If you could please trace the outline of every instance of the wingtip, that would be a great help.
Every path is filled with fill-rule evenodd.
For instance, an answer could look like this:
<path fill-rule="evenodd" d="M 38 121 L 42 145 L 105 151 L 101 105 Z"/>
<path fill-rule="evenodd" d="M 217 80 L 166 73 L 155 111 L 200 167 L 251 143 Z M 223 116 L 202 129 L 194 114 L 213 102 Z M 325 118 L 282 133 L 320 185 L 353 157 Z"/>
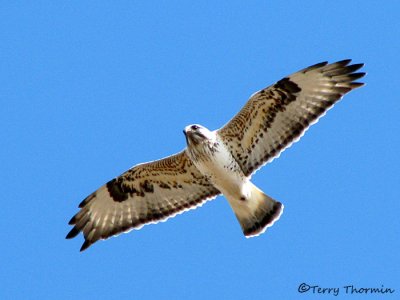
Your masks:
<path fill-rule="evenodd" d="M 353 81 L 361 78 L 365 76 L 367 74 L 364 72 L 359 72 L 357 73 L 352 73 L 347 75 L 347 77 Z"/>
<path fill-rule="evenodd" d="M 82 245 L 80 249 L 80 252 L 83 252 L 84 251 L 92 245 L 92 243 L 87 240 L 85 240 L 85 241 Z"/>
<path fill-rule="evenodd" d="M 80 208 L 82 208 L 87 205 L 90 201 L 94 199 L 96 195 L 96 192 L 94 192 L 83 200 L 82 201 L 78 206 Z"/>
<path fill-rule="evenodd" d="M 351 89 L 356 89 L 361 87 L 365 85 L 365 83 L 361 82 L 352 82 L 350 85 Z"/>
<path fill-rule="evenodd" d="M 75 225 L 76 223 L 76 215 L 74 215 L 70 220 L 68 223 L 68 225 Z"/>
<path fill-rule="evenodd" d="M 315 64 L 303 69 L 304 70 L 298 71 L 301 72 L 305 73 L 310 71 L 316 69 L 326 66 L 328 63 L 328 61 L 325 61 Z"/>
<path fill-rule="evenodd" d="M 73 227 L 68 234 L 67 233 L 66 239 L 71 239 L 77 236 L 80 232 L 80 230 L 75 227 Z"/>
<path fill-rule="evenodd" d="M 354 64 L 346 66 L 347 70 L 352 73 L 362 68 L 365 65 L 362 63 L 357 63 L 359 64 Z"/>
<path fill-rule="evenodd" d="M 338 61 L 334 63 L 331 64 L 343 65 L 341 66 L 346 66 L 351 63 L 352 59 L 345 59 Z"/>

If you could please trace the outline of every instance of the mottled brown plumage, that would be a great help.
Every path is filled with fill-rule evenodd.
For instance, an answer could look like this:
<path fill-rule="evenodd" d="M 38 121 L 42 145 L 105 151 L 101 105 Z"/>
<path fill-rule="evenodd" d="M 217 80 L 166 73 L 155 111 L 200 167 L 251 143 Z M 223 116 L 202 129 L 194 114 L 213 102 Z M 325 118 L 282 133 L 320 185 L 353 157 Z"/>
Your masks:
<path fill-rule="evenodd" d="M 352 60 L 344 60 L 329 65 L 325 62 L 308 67 L 281 80 L 273 85 L 254 94 L 237 115 L 218 131 L 219 135 L 229 148 L 230 147 L 237 150 L 232 152 L 247 177 L 264 164 L 277 157 L 285 149 L 298 139 L 310 125 L 314 123 L 346 93 L 364 84 L 353 81 L 365 76 L 365 73 L 352 73 L 361 68 L 363 64 L 348 65 Z"/>
<path fill-rule="evenodd" d="M 78 206 L 82 209 L 70 220 L 69 225 L 75 225 L 67 236 L 68 239 L 75 237 L 81 230 L 86 238 L 81 250 L 83 251 L 99 239 L 105 239 L 113 235 L 128 231 L 134 228 L 139 228 L 148 223 L 153 223 L 173 216 L 186 210 L 197 207 L 206 201 L 216 197 L 219 193 L 197 169 L 189 159 L 184 151 L 172 156 L 152 162 L 137 165 L 120 176 L 110 181 L 88 197 Z M 97 214 L 90 214 L 96 210 Z"/>

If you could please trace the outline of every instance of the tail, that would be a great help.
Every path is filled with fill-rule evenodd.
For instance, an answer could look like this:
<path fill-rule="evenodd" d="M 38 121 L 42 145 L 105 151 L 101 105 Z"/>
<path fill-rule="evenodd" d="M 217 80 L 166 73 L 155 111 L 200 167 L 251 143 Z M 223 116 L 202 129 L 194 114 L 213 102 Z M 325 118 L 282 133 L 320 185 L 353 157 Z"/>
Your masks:
<path fill-rule="evenodd" d="M 237 199 L 228 199 L 233 210 L 240 224 L 244 234 L 247 237 L 253 237 L 262 234 L 266 229 L 274 224 L 274 222 L 278 220 L 283 211 L 284 206 L 279 202 L 271 198 L 265 194 L 253 184 L 249 182 L 250 188 L 250 192 L 248 197 Z"/>

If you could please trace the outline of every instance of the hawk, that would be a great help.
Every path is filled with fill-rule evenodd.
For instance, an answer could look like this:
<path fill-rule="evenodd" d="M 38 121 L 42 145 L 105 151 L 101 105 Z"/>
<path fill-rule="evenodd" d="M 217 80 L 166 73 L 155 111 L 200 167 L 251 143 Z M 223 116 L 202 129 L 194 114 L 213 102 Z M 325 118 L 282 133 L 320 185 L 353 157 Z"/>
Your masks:
<path fill-rule="evenodd" d="M 355 81 L 366 74 L 358 71 L 364 64 L 350 64 L 351 60 L 343 60 L 332 64 L 324 62 L 310 66 L 280 80 L 274 84 L 253 94 L 238 114 L 220 129 L 211 131 L 204 127 L 196 124 L 185 127 L 184 132 L 188 146 L 177 154 L 158 160 L 137 165 L 107 183 L 83 200 L 79 206 L 80 210 L 68 223 L 74 226 L 65 238 L 70 239 L 82 232 L 85 240 L 80 250 L 84 250 L 100 239 L 106 239 L 117 234 L 140 228 L 146 224 L 163 221 L 187 210 L 200 206 L 205 202 L 223 194 L 228 201 L 246 237 L 258 236 L 278 220 L 283 210 L 283 205 L 265 194 L 250 181 L 252 174 L 262 166 L 279 156 L 281 152 L 298 140 L 311 125 L 317 122 L 319 118 L 348 92 L 364 84 Z"/>

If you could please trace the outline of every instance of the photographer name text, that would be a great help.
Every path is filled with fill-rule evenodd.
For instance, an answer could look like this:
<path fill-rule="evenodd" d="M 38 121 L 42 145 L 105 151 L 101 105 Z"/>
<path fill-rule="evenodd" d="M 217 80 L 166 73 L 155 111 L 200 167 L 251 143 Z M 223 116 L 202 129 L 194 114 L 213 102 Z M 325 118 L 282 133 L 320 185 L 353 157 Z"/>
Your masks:
<path fill-rule="evenodd" d="M 323 294 L 337 296 L 340 294 L 360 294 L 358 295 L 365 294 L 363 295 L 370 294 L 393 294 L 395 291 L 395 289 L 387 287 L 385 287 L 382 284 L 381 287 L 361 287 L 353 285 L 345 285 L 341 287 L 324 287 L 317 285 L 313 285 L 305 283 L 301 283 L 298 287 L 298 292 L 300 293 Z"/>

